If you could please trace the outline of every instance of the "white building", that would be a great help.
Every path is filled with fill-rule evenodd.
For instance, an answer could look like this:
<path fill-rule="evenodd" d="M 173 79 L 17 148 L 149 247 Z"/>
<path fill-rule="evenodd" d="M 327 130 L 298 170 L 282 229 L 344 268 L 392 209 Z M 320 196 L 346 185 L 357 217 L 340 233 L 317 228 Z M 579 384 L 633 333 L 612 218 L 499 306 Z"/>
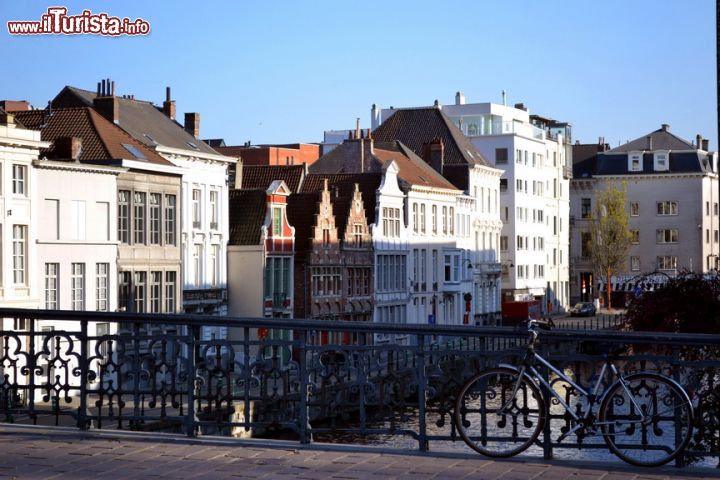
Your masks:
<path fill-rule="evenodd" d="M 569 301 L 569 180 L 571 176 L 570 125 L 531 115 L 523 105 L 512 107 L 490 103 L 466 104 L 463 93 L 457 92 L 455 105 L 436 105 L 463 133 L 491 165 L 504 171 L 500 179 L 499 211 L 503 226 L 499 242 L 502 271 L 502 287 L 506 300 L 541 299 L 544 310 L 549 300 L 555 310 L 567 308 Z M 380 126 L 404 109 L 378 109 L 374 106 L 372 114 L 373 127 Z M 473 186 L 469 186 L 472 194 L 476 197 Z M 443 173 L 452 181 L 453 176 Z"/>
<path fill-rule="evenodd" d="M 182 170 L 181 218 L 181 231 L 183 306 L 185 311 L 223 315 L 227 314 L 227 287 L 228 195 L 227 168 L 237 159 L 219 154 L 199 139 L 200 113 L 186 113 L 184 128 L 175 121 L 176 108 L 168 86 L 162 107 L 157 107 L 150 102 L 136 100 L 133 96 L 115 97 L 118 101 L 117 112 L 112 112 L 115 123 L 137 140 L 153 150 Z M 114 96 L 114 82 L 105 81 L 98 83 L 97 93 L 72 87 L 65 87 L 53 101 L 53 106 L 92 105 L 96 97 L 108 95 Z M 226 330 L 211 331 L 204 328 L 204 335 L 226 336 Z"/>
<path fill-rule="evenodd" d="M 0 304 L 5 307 L 38 308 L 41 303 L 40 293 L 36 277 L 36 271 L 32 268 L 37 259 L 37 247 L 34 241 L 37 225 L 34 200 L 37 187 L 34 172 L 31 166 L 33 161 L 38 159 L 40 148 L 47 148 L 50 144 L 41 140 L 40 132 L 27 129 L 16 123 L 14 116 L 0 109 L 0 182 L 0 255 L 2 259 L 2 267 L 0 271 Z M 20 330 L 25 328 L 21 325 L 10 325 L 4 324 L 5 328 Z"/>
<path fill-rule="evenodd" d="M 453 195 L 443 192 L 426 190 L 424 195 L 433 195 L 435 204 L 409 206 L 408 214 L 409 224 L 416 220 L 420 222 L 418 234 L 412 229 L 418 243 L 442 244 L 442 251 L 438 251 L 441 275 L 434 275 L 431 285 L 440 282 L 448 287 L 448 297 L 432 298 L 431 310 L 437 322 L 443 317 L 461 318 L 463 324 L 494 325 L 500 320 L 500 265 L 498 253 L 501 228 L 499 195 L 501 170 L 490 166 L 480 151 L 469 141 L 439 107 L 392 109 L 392 114 L 371 133 L 377 141 L 399 141 L 423 160 L 431 171 L 439 173 L 457 190 Z M 423 220 L 433 227 L 423 231 Z M 377 118 L 380 111 L 373 107 L 373 118 Z M 423 256 L 423 248 L 419 247 L 419 257 Z M 419 311 L 425 311 L 420 303 Z M 435 255 L 434 251 L 426 255 Z"/>

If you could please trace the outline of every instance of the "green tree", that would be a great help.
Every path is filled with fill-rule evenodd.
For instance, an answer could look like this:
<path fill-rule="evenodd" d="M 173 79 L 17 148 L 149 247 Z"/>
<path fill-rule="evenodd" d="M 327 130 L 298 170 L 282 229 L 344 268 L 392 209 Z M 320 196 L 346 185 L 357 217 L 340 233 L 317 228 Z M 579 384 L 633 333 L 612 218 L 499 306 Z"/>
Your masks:
<path fill-rule="evenodd" d="M 609 184 L 606 189 L 595 193 L 595 206 L 590 221 L 590 233 L 589 250 L 591 262 L 598 277 L 604 279 L 606 287 L 606 306 L 611 309 L 611 280 L 614 273 L 622 268 L 626 259 L 632 238 L 629 228 L 629 218 L 626 208 L 626 187 L 624 182 L 621 189 Z"/>

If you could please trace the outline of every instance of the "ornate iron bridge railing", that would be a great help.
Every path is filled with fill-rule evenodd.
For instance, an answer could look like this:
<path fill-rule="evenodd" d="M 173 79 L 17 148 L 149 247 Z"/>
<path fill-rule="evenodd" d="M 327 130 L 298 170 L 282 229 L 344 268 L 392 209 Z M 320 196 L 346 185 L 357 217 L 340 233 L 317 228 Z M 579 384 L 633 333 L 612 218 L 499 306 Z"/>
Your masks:
<path fill-rule="evenodd" d="M 478 370 L 500 363 L 513 363 L 523 350 L 527 334 L 518 329 L 498 327 L 449 327 L 253 318 L 7 309 L 0 311 L 0 422 L 76 425 L 79 429 L 102 428 L 169 431 L 189 435 L 208 434 L 269 436 L 279 432 L 303 442 L 349 434 L 354 438 L 377 434 L 410 438 L 423 451 L 436 444 L 458 440 L 452 420 L 455 396 L 462 383 Z M 616 364 L 626 372 L 642 370 L 658 371 L 677 379 L 691 394 L 698 413 L 692 445 L 685 459 L 720 456 L 720 336 L 573 330 L 555 330 L 544 335 L 540 353 L 568 373 L 582 387 L 595 383 L 603 359 L 586 348 L 598 343 L 622 345 L 627 353 Z M 552 403 L 548 408 L 550 421 L 534 449 L 548 459 L 560 449 L 607 450 L 600 438 L 573 436 L 557 441 L 573 419 Z M 571 387 L 550 376 L 549 382 L 577 412 L 585 408 Z M 208 326 L 227 326 L 228 338 L 218 339 L 201 331 Z M 380 333 L 403 339 L 407 344 L 374 344 L 373 338 Z"/>

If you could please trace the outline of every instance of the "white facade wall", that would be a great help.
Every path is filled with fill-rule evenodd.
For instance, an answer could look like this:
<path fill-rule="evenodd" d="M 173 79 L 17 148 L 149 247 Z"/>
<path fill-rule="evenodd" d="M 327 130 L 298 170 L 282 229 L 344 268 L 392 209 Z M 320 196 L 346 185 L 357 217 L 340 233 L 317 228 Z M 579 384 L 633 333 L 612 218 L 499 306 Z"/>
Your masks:
<path fill-rule="evenodd" d="M 377 194 L 377 223 L 369 225 L 375 252 L 375 302 L 373 322 L 403 324 L 408 323 L 409 284 L 408 267 L 409 240 L 404 211 L 405 195 L 399 187 L 397 177 L 399 167 L 392 161 L 387 167 Z M 396 336 L 385 334 L 375 334 L 375 344 L 384 344 L 389 343 L 406 344 L 409 339 L 403 336 Z"/>
<path fill-rule="evenodd" d="M 50 143 L 41 141 L 40 132 L 17 127 L 12 123 L 0 125 L 0 303 L 3 307 L 36 308 L 40 305 L 40 294 L 37 287 L 36 277 L 37 273 L 33 268 L 37 257 L 36 239 L 37 218 L 35 210 L 35 201 L 37 189 L 34 171 L 31 166 L 33 160 L 38 158 L 40 148 L 48 148 Z M 25 238 L 18 243 L 13 242 L 17 225 Z"/>
<path fill-rule="evenodd" d="M 117 311 L 117 260 L 118 252 L 117 229 L 117 176 L 121 169 L 98 166 L 89 166 L 65 162 L 38 161 L 34 163 L 38 190 L 35 198 L 38 214 L 36 275 L 35 281 L 42 300 L 40 307 L 66 310 Z M 77 288 L 73 290 L 73 277 Z"/>
<path fill-rule="evenodd" d="M 503 290 L 511 290 L 515 299 L 544 296 L 543 307 L 549 299 L 556 310 L 569 307 L 569 179 L 563 173 L 570 160 L 566 157 L 565 140 L 560 136 L 553 138 L 547 136 L 545 131 L 531 124 L 528 112 L 517 108 L 488 103 L 442 106 L 443 110 L 463 131 L 491 164 L 504 171 L 502 179 L 507 181 L 500 195 L 500 215 L 503 225 L 501 237 L 507 237 L 507 248 L 501 249 L 501 260 L 503 272 L 502 285 Z M 498 162 L 499 149 L 506 149 L 507 160 Z M 542 211 L 542 221 L 537 217 Z"/>
<path fill-rule="evenodd" d="M 186 312 L 208 313 L 218 315 L 227 315 L 227 244 L 229 231 L 228 196 L 228 186 L 227 173 L 229 164 L 234 163 L 235 159 L 219 155 L 201 156 L 193 152 L 179 151 L 158 147 L 156 152 L 183 169 L 181 192 L 181 234 L 183 305 Z M 227 338 L 227 327 L 207 327 L 202 329 L 203 338 Z"/>

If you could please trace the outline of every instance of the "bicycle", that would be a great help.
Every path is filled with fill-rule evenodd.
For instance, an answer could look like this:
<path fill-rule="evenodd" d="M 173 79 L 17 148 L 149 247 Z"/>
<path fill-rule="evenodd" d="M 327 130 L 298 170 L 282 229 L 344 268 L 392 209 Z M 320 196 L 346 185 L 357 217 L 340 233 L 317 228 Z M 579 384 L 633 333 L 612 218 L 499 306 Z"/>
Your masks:
<path fill-rule="evenodd" d="M 638 466 L 660 466 L 674 459 L 684 451 L 691 438 L 694 410 L 687 392 L 674 380 L 661 374 L 644 372 L 623 376 L 606 353 L 604 364 L 591 391 L 587 391 L 537 353 L 535 348 L 541 330 L 550 330 L 550 325 L 545 321 L 528 320 L 530 340 L 519 367 L 505 364 L 481 372 L 469 379 L 462 387 L 456 401 L 454 419 L 460 436 L 472 449 L 486 456 L 502 458 L 513 456 L 525 450 L 537 440 L 549 414 L 548 392 L 572 418 L 573 426 L 558 437 L 557 442 L 581 430 L 584 435 L 602 435 L 606 444 L 613 453 L 626 462 Z M 576 413 L 535 367 L 541 365 L 546 367 L 577 392 L 578 396 L 587 399 L 587 408 L 583 416 Z M 599 390 L 608 368 L 617 379 L 598 397 Z"/>

